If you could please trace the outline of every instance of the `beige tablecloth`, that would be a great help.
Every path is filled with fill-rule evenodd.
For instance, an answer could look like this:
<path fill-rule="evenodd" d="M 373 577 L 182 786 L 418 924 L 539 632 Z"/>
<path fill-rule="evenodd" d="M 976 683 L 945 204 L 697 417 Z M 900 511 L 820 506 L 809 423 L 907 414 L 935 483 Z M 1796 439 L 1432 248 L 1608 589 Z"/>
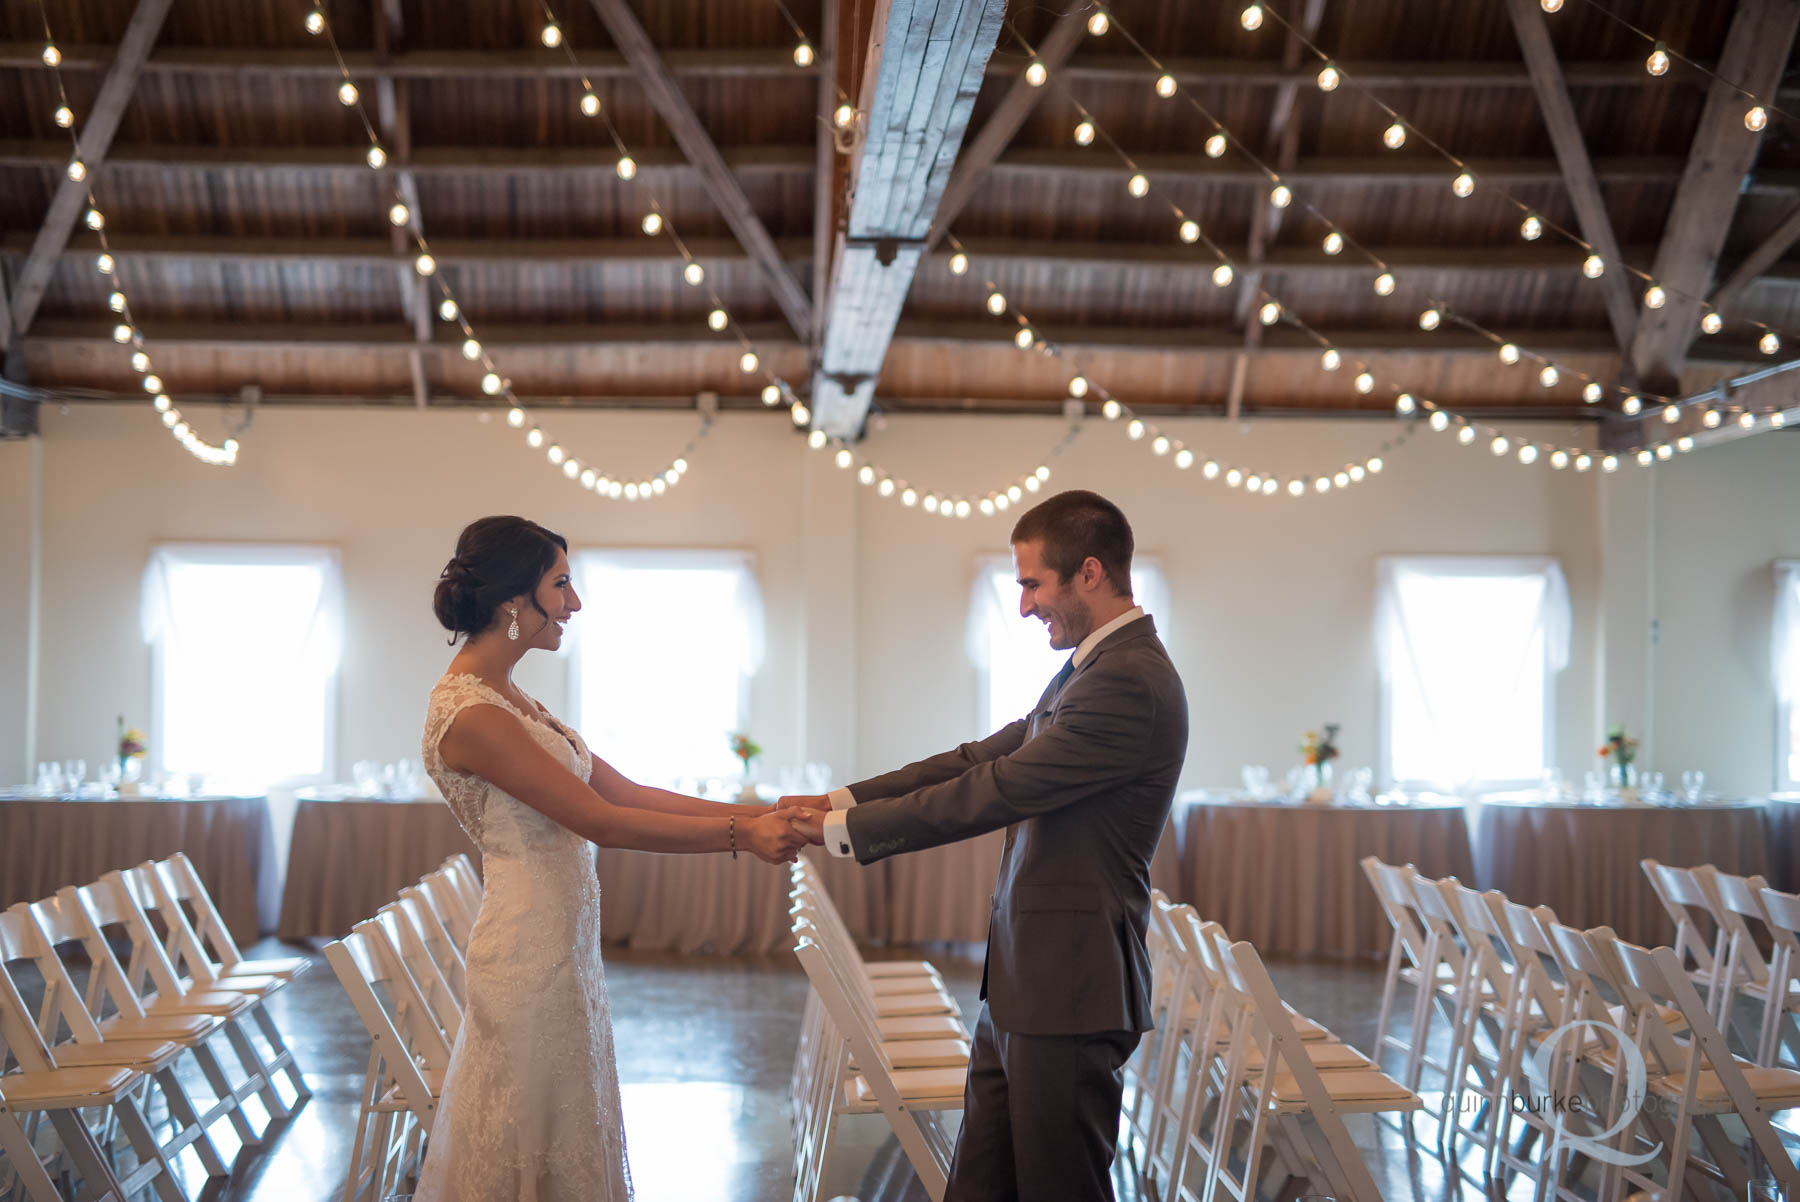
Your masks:
<path fill-rule="evenodd" d="M 1411 862 L 1429 876 L 1474 877 L 1466 815 L 1461 803 L 1395 806 L 1314 806 L 1266 802 L 1197 800 L 1182 807 L 1182 898 L 1192 903 L 1203 918 L 1219 922 L 1234 939 L 1251 941 L 1265 957 L 1345 959 L 1386 955 L 1391 930 L 1360 867 L 1360 859 L 1371 854 L 1391 863 Z"/>
<path fill-rule="evenodd" d="M 1607 924 L 1626 940 L 1649 945 L 1669 942 L 1675 931 L 1657 900 L 1639 862 L 1648 857 L 1676 866 L 1714 865 L 1726 872 L 1747 875 L 1768 871 L 1764 806 L 1755 802 L 1692 806 L 1591 806 L 1485 799 L 1474 808 L 1473 827 L 1477 881 L 1481 887 L 1499 889 L 1516 902 L 1550 906 L 1564 923 L 1584 929 Z"/>
<path fill-rule="evenodd" d="M 194 864 L 235 940 L 252 943 L 274 915 L 259 923 L 258 885 L 274 879 L 274 849 L 265 797 L 60 799 L 0 797 L 0 907 L 50 896 L 63 886 L 89 884 L 108 872 L 185 852 Z"/>
<path fill-rule="evenodd" d="M 281 939 L 340 936 L 396 898 L 398 891 L 439 866 L 447 856 L 463 852 L 479 867 L 480 857 L 446 805 L 438 800 L 301 800 L 295 811 L 278 930 Z"/>
<path fill-rule="evenodd" d="M 1768 837 L 1768 867 L 1767 878 L 1771 887 L 1788 892 L 1800 892 L 1800 792 L 1770 794 L 1766 801 L 1765 820 Z"/>

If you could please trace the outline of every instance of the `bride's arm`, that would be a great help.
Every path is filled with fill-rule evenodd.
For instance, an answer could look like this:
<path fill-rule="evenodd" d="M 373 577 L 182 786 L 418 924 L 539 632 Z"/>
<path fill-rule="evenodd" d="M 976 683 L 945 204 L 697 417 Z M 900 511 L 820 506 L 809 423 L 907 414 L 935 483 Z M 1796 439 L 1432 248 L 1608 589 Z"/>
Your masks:
<path fill-rule="evenodd" d="M 669 814 L 695 816 L 759 815 L 770 812 L 774 807 L 765 805 L 747 805 L 734 802 L 713 802 L 633 782 L 597 756 L 591 756 L 592 766 L 589 782 L 594 791 L 622 805 Z"/>
<path fill-rule="evenodd" d="M 515 716 L 493 705 L 478 704 L 460 711 L 438 746 L 445 764 L 453 770 L 481 777 L 561 825 L 602 846 L 658 852 L 719 852 L 731 848 L 733 815 L 737 847 L 771 861 L 790 858 L 789 853 L 807 840 L 783 818 L 735 809 L 729 814 L 671 814 L 617 804 L 572 774 L 529 735 Z"/>

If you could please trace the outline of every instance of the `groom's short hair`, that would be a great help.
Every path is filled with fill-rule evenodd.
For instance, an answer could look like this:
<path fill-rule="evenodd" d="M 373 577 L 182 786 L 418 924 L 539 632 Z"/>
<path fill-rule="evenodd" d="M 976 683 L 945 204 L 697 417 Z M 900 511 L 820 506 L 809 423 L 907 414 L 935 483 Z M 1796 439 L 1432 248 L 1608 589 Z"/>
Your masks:
<path fill-rule="evenodd" d="M 1135 542 L 1130 525 L 1120 508 L 1095 492 L 1072 489 L 1055 495 L 1022 514 L 1011 533 L 1011 543 L 1041 541 L 1045 563 L 1064 580 L 1076 575 L 1087 558 L 1096 558 L 1119 596 L 1131 596 L 1131 568 Z"/>

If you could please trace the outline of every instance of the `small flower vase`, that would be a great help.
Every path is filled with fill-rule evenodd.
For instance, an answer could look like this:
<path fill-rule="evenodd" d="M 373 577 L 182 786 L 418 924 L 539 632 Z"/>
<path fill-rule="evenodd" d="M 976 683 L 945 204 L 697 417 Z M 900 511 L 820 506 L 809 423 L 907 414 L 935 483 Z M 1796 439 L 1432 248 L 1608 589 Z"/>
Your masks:
<path fill-rule="evenodd" d="M 740 789 L 736 800 L 741 803 L 757 803 L 759 799 L 751 774 L 751 761 L 747 759 L 742 761 L 743 765 L 743 775 Z"/>
<path fill-rule="evenodd" d="M 139 794 L 142 771 L 142 759 L 138 756 L 119 756 L 120 779 L 116 789 L 120 796 L 135 796 Z"/>
<path fill-rule="evenodd" d="M 1628 762 L 1618 762 L 1613 765 L 1614 782 L 1619 793 L 1620 801 L 1625 804 L 1638 804 L 1640 797 L 1636 765 Z"/>
<path fill-rule="evenodd" d="M 1331 761 L 1327 760 L 1311 766 L 1314 784 L 1305 800 L 1310 804 L 1329 804 L 1334 800 L 1333 783 L 1333 771 Z"/>

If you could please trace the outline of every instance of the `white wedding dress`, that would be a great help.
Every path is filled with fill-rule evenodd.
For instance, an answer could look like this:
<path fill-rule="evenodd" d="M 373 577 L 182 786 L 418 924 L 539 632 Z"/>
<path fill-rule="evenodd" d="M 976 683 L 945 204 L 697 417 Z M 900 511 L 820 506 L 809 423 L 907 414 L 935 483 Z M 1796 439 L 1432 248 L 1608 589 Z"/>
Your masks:
<path fill-rule="evenodd" d="M 476 677 L 450 673 L 431 692 L 422 749 L 425 767 L 481 854 L 485 893 L 466 953 L 466 1008 L 450 1061 L 417 1192 L 417 1202 L 627 1202 L 632 1196 L 601 951 L 601 897 L 592 844 L 483 779 L 446 768 L 437 746 L 459 712 L 471 705 L 491 703 L 515 715 L 534 739 L 585 782 L 591 771 L 589 753 L 579 734 L 542 711 L 530 717 Z"/>

